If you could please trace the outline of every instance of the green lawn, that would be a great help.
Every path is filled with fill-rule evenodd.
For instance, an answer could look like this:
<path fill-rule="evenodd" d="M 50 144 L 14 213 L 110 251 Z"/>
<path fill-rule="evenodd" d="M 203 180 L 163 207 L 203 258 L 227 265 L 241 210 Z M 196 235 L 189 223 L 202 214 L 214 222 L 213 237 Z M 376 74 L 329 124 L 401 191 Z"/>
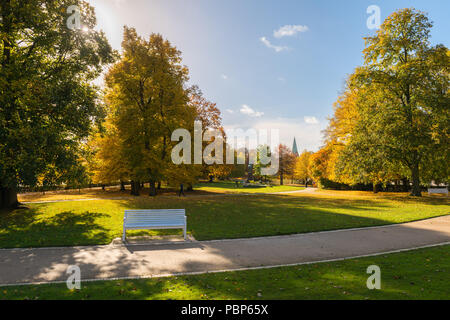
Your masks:
<path fill-rule="evenodd" d="M 221 182 L 213 182 L 211 183 L 207 182 L 199 183 L 194 186 L 195 190 L 202 191 L 210 192 L 229 193 L 270 193 L 279 192 L 294 191 L 303 190 L 303 187 L 297 186 L 276 185 L 268 187 L 241 187 L 243 186 L 236 187 L 235 182 L 229 181 L 223 181 Z"/>
<path fill-rule="evenodd" d="M 8 287 L 0 287 L 0 299 L 450 299 L 450 293 L 448 286 L 450 282 L 450 245 L 400 253 L 335 262 L 256 270 L 151 279 L 90 282 L 82 283 L 81 290 L 68 290 L 65 284 L 54 284 Z M 378 265 L 381 270 L 381 290 L 368 290 L 366 286 L 367 277 L 366 270 L 369 265 Z"/>
<path fill-rule="evenodd" d="M 278 195 L 253 195 L 201 196 L 181 198 L 175 197 L 158 197 L 152 198 L 145 196 L 130 199 L 114 200 L 81 201 L 35 204 L 29 205 L 31 209 L 26 209 L 0 214 L 0 248 L 21 247 L 60 246 L 99 244 L 108 244 L 115 238 L 121 236 L 124 210 L 136 208 L 186 208 L 188 217 L 188 232 L 199 240 L 277 235 L 390 224 L 423 219 L 442 215 L 449 214 L 449 200 L 443 197 L 415 199 L 404 196 L 373 196 L 369 193 L 364 195 L 344 193 L 330 194 L 318 192 L 318 194 Z M 129 235 L 182 233 L 179 231 L 166 231 L 131 231 Z"/>

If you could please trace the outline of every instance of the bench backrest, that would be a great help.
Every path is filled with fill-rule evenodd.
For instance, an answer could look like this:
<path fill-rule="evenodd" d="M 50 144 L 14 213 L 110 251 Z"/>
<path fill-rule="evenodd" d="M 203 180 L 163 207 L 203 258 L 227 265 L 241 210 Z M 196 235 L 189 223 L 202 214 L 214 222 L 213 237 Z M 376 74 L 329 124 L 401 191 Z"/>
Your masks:
<path fill-rule="evenodd" d="M 142 224 L 143 223 L 148 224 L 152 224 L 163 225 L 165 224 L 172 225 L 176 224 L 181 225 L 185 225 L 185 209 L 146 209 L 144 210 L 125 210 L 124 221 L 124 225 Z"/>

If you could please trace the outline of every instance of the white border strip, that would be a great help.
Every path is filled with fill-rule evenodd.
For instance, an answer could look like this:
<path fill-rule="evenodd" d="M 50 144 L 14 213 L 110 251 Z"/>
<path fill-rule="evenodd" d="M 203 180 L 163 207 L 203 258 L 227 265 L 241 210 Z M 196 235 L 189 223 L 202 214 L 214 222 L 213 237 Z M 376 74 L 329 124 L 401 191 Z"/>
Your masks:
<path fill-rule="evenodd" d="M 81 282 L 115 281 L 120 280 L 133 280 L 157 278 L 184 276 L 207 274 L 242 271 L 253 270 L 269 269 L 283 267 L 289 267 L 312 264 L 333 262 L 356 259 L 361 258 L 378 256 L 388 254 L 398 253 L 440 246 L 450 245 L 450 242 L 441 243 L 428 245 L 410 248 L 400 249 L 389 251 L 370 254 L 347 257 L 332 259 L 286 264 L 265 266 L 249 267 L 206 271 L 190 272 L 172 273 L 155 275 L 145 276 L 124 277 L 104 278 L 82 280 Z M 53 284 L 66 283 L 66 281 L 49 281 L 47 282 L 36 282 L 24 283 L 4 284 L 0 284 L 0 287 L 23 286 L 32 285 Z"/>

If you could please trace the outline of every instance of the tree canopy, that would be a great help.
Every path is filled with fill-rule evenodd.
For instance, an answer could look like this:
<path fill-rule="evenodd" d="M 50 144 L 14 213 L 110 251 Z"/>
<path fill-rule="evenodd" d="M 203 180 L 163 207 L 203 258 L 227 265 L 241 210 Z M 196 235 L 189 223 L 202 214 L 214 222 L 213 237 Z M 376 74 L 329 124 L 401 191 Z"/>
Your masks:
<path fill-rule="evenodd" d="M 0 207 L 17 206 L 17 186 L 22 185 L 35 185 L 39 179 L 47 181 L 53 180 L 58 176 L 59 181 L 70 180 L 73 172 L 77 170 L 81 143 L 89 134 L 93 125 L 101 120 L 104 113 L 100 103 L 97 89 L 92 83 L 100 74 L 104 65 L 113 62 L 115 55 L 103 32 L 94 30 L 96 20 L 93 8 L 86 1 L 70 0 L 31 0 L 0 1 L 0 192 Z M 85 30 L 72 30 L 67 27 L 67 8 L 72 5 L 76 5 L 80 8 L 81 20 Z M 70 174 L 64 178 L 64 173 Z"/>
<path fill-rule="evenodd" d="M 326 131 L 326 146 L 313 157 L 313 172 L 318 176 L 341 182 L 352 183 L 373 183 L 374 185 L 398 179 L 412 180 L 412 195 L 421 196 L 421 183 L 429 183 L 433 180 L 449 182 L 449 114 L 450 110 L 449 79 L 450 58 L 449 51 L 444 45 L 430 45 L 430 32 L 433 24 L 424 13 L 413 9 L 401 9 L 389 16 L 374 36 L 365 38 L 364 64 L 356 69 L 349 77 L 345 91 L 335 105 L 335 112 Z"/>

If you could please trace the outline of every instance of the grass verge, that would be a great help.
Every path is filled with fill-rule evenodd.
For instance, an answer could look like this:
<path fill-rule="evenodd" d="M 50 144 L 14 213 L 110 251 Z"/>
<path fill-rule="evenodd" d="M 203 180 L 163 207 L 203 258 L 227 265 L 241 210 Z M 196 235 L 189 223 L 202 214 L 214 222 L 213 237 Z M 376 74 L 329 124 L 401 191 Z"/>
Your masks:
<path fill-rule="evenodd" d="M 450 245 L 342 261 L 266 269 L 218 273 L 198 275 L 148 279 L 88 282 L 82 283 L 81 290 L 68 290 L 65 284 L 53 284 L 7 287 L 0 287 L 0 299 L 173 299 L 323 299 L 450 299 L 450 292 L 448 288 L 450 281 Z M 366 286 L 368 275 L 366 271 L 369 265 L 378 265 L 381 270 L 381 290 L 369 290 Z"/>
<path fill-rule="evenodd" d="M 199 183 L 193 187 L 195 190 L 204 192 L 221 193 L 251 193 L 249 194 L 265 193 L 286 192 L 303 190 L 304 187 L 288 185 L 277 185 L 265 187 L 243 187 L 241 186 L 237 187 L 235 182 L 229 181 L 224 181 L 222 182 L 217 182 L 207 183 L 209 182 Z"/>

